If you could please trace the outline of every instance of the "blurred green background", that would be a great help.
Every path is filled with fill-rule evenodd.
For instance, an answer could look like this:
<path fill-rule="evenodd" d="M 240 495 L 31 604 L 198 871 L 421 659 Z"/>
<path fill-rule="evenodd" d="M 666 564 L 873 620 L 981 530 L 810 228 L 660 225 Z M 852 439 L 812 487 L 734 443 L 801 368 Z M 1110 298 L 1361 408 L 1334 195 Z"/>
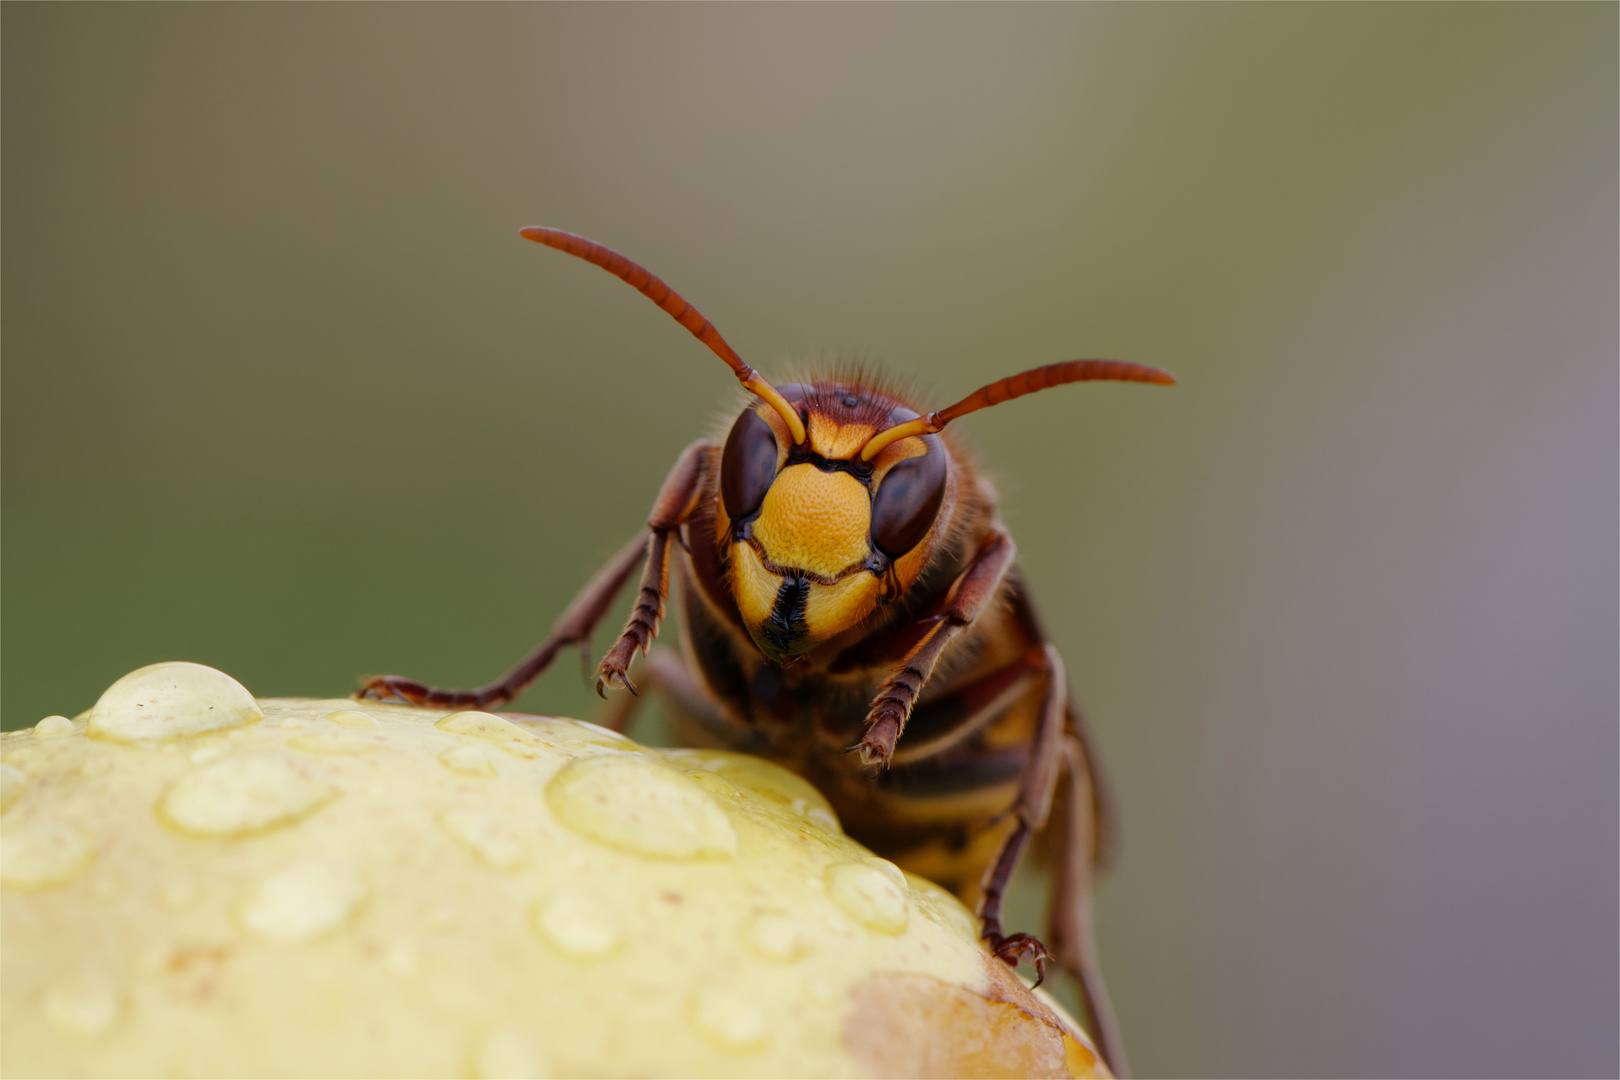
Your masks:
<path fill-rule="evenodd" d="M 214 664 L 262 695 L 343 695 L 374 671 L 463 686 L 495 675 L 532 645 L 590 572 L 635 530 L 677 452 L 741 400 L 724 366 L 652 306 L 597 270 L 517 239 L 519 225 L 554 224 L 616 246 L 670 279 L 768 376 L 807 356 L 867 356 L 919 381 L 938 405 L 1015 369 L 1078 356 L 1123 357 L 1176 371 L 1176 390 L 1091 385 L 1044 394 L 962 422 L 999 482 L 1023 563 L 1096 729 L 1123 816 L 1123 857 L 1100 897 L 1101 948 L 1137 1070 L 1146 1075 L 1609 1075 L 1617 1072 L 1617 830 L 1617 9 L 1615 5 L 579 6 L 6 5 L 3 25 L 3 715 L 8 728 L 86 709 L 124 671 L 168 658 Z M 595 705 L 571 656 L 523 700 L 528 709 L 590 716 Z"/>

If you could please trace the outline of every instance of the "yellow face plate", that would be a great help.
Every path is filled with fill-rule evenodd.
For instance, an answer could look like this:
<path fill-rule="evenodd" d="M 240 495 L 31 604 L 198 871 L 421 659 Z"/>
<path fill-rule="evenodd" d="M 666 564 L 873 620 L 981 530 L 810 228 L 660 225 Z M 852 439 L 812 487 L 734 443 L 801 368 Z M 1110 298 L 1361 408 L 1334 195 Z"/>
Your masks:
<path fill-rule="evenodd" d="M 778 567 L 804 570 L 828 579 L 865 560 L 869 553 L 870 497 L 861 482 L 847 472 L 825 472 L 811 464 L 798 464 L 781 471 L 769 490 L 753 528 L 753 536 L 760 542 L 768 559 Z"/>

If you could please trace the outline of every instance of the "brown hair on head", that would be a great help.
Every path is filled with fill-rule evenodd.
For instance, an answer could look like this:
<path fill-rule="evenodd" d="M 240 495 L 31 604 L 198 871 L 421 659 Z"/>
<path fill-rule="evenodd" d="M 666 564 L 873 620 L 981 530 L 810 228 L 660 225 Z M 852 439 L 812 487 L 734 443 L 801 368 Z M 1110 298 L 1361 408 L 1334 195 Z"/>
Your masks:
<path fill-rule="evenodd" d="M 617 276 L 646 296 L 706 345 L 732 369 L 743 386 L 770 405 L 784 419 L 797 445 L 806 441 L 805 428 L 798 414 L 773 386 L 740 358 L 709 320 L 662 280 L 635 262 L 601 244 L 559 229 L 532 226 L 519 229 L 520 236 L 585 260 Z"/>
<path fill-rule="evenodd" d="M 1177 382 L 1172 375 L 1149 366 L 1113 360 L 1074 360 L 1030 369 L 986 385 L 946 408 L 877 432 L 867 442 L 859 453 L 862 461 L 871 461 L 886 447 L 904 438 L 937 432 L 953 420 L 972 412 L 1051 387 L 1079 381 L 1122 381 L 1172 385 Z"/>

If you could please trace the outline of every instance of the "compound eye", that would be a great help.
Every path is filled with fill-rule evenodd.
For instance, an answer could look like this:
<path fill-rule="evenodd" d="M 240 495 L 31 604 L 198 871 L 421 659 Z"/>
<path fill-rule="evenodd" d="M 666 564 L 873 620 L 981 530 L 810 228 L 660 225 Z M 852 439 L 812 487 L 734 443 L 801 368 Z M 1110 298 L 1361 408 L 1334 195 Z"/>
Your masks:
<path fill-rule="evenodd" d="M 725 510 L 732 520 L 745 518 L 757 511 L 775 477 L 778 457 L 776 438 L 769 424 L 752 407 L 745 409 L 734 424 L 725 444 L 721 466 L 721 491 Z"/>
<path fill-rule="evenodd" d="M 923 440 L 928 450 L 923 456 L 906 459 L 887 470 L 873 500 L 871 532 L 874 544 L 891 559 L 897 559 L 915 547 L 924 537 L 935 520 L 943 499 L 946 476 L 945 451 L 937 436 L 925 436 Z"/>

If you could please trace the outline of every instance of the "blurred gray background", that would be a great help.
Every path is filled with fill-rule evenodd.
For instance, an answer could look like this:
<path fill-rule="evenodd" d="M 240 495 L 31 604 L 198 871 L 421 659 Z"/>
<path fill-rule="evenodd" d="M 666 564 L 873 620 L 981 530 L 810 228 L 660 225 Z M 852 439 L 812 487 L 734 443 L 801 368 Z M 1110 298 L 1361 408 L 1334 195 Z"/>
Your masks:
<path fill-rule="evenodd" d="M 516 238 L 522 224 L 555 224 L 617 247 L 671 280 L 768 376 L 807 356 L 865 355 L 919 381 L 936 405 L 1023 367 L 1084 355 L 1127 358 L 1176 371 L 1178 389 L 1088 386 L 1041 394 L 961 423 L 997 477 L 1022 561 L 1097 731 L 1123 819 L 1122 861 L 1100 893 L 1101 947 L 1135 1065 L 1143 1075 L 1616 1075 L 1617 1058 L 1617 210 L 1616 5 L 1092 6 L 130 6 L 4 4 L 3 22 L 3 671 L 6 726 L 85 709 L 121 673 L 163 659 L 219 666 L 260 695 L 342 695 L 375 671 L 463 686 L 495 675 L 532 645 L 595 566 L 636 530 L 673 457 L 739 399 L 725 368 L 663 314 L 599 271 Z M 594 703 L 571 656 L 523 700 L 528 709 L 591 716 Z"/>

